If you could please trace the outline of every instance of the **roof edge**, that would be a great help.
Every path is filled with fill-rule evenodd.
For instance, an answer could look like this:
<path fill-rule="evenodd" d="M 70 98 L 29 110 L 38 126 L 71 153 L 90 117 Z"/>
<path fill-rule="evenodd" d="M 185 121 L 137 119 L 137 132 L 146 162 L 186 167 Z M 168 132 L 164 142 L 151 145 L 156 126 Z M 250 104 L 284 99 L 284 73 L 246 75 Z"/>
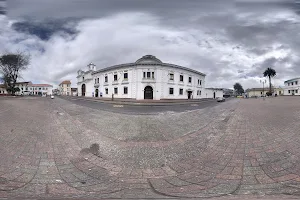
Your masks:
<path fill-rule="evenodd" d="M 152 65 L 159 65 L 168 67 L 172 67 L 188 71 L 204 76 L 206 76 L 207 75 L 203 73 L 196 70 L 185 67 L 178 65 L 167 63 L 124 63 L 126 64 L 121 64 L 115 65 L 101 69 L 100 69 L 91 73 L 94 74 L 107 71 L 110 70 L 116 69 L 118 68 L 129 67 L 141 65 L 151 66 Z"/>

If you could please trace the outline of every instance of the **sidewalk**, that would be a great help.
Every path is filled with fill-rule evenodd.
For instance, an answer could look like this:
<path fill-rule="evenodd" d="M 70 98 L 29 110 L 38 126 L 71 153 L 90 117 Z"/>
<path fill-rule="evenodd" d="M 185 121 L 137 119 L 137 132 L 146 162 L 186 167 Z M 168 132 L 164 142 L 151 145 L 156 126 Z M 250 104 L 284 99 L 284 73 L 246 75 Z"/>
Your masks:
<path fill-rule="evenodd" d="M 200 103 L 213 101 L 217 101 L 214 99 L 177 99 L 171 100 L 167 99 L 161 100 L 143 100 L 127 99 L 115 98 L 112 102 L 112 99 L 110 98 L 104 98 L 98 97 L 100 98 L 92 97 L 88 97 L 70 96 L 61 96 L 59 97 L 65 98 L 78 99 L 82 100 L 91 101 L 102 103 L 116 104 L 121 105 L 119 104 L 125 105 L 144 106 L 161 106 L 180 105 L 195 104 Z"/>

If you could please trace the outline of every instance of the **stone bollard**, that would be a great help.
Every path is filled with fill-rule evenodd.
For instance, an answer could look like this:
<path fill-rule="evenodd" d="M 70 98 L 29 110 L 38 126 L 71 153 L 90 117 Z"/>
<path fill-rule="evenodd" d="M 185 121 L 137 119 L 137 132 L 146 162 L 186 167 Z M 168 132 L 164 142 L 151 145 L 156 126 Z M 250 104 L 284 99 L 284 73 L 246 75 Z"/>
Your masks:
<path fill-rule="evenodd" d="M 112 94 L 112 101 L 114 101 L 114 94 Z"/>

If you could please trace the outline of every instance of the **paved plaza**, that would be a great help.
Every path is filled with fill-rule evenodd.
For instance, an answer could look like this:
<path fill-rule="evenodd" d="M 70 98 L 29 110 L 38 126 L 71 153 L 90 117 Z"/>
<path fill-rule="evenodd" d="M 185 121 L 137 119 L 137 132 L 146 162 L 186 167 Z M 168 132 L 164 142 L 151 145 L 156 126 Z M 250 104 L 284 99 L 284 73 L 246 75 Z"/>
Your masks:
<path fill-rule="evenodd" d="M 182 112 L 172 112 L 164 111 L 149 115 L 112 112 L 77 104 L 65 99 L 58 98 L 54 99 L 34 97 L 12 98 L 0 97 L 0 198 L 38 198 L 45 199 L 62 198 L 95 199 L 115 198 L 142 199 L 151 198 L 164 199 L 213 197 L 217 199 L 263 198 L 267 199 L 300 198 L 300 99 L 296 97 L 281 97 L 261 99 L 236 99 Z"/>

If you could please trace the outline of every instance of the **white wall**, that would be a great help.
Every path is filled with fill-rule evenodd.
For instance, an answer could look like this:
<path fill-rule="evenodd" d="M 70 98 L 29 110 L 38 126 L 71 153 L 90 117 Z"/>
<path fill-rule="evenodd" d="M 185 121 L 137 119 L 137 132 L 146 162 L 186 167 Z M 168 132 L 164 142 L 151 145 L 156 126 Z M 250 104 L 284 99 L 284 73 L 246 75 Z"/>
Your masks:
<path fill-rule="evenodd" d="M 299 79 L 295 79 L 285 82 L 284 85 L 285 85 L 284 88 L 284 95 L 292 96 L 294 92 L 295 97 L 296 96 L 300 95 L 300 79 L 298 78 Z"/>
<path fill-rule="evenodd" d="M 214 98 L 214 92 L 215 94 L 215 98 L 222 97 L 223 97 L 223 90 L 208 89 L 205 89 L 204 98 Z"/>
<path fill-rule="evenodd" d="M 139 100 L 144 98 L 144 88 L 150 85 L 153 89 L 153 99 L 157 100 L 162 99 L 188 99 L 187 89 L 191 90 L 194 99 L 206 98 L 204 94 L 205 82 L 205 76 L 182 69 L 178 69 L 173 67 L 168 67 L 156 65 L 138 65 L 134 67 L 127 67 L 96 73 L 91 76 L 91 72 L 78 75 L 77 82 L 78 96 L 81 96 L 81 88 L 82 84 L 86 84 L 86 95 L 84 96 L 92 97 L 98 87 L 100 98 L 100 93 L 102 92 L 102 97 L 111 98 L 113 93 L 115 98 L 131 98 Z M 151 78 L 149 79 L 143 77 L 143 72 L 150 72 Z M 124 72 L 128 72 L 128 81 L 125 81 L 123 76 Z M 170 81 L 169 74 L 174 73 L 174 80 Z M 180 83 L 180 74 L 184 75 L 184 81 Z M 174 94 L 170 96 L 169 89 L 173 87 Z M 118 80 L 114 82 L 114 74 L 118 74 Z M 192 76 L 192 83 L 188 84 L 188 77 Z M 124 87 L 128 87 L 128 94 L 124 94 Z M 114 94 L 114 88 L 118 87 L 118 94 Z M 179 95 L 179 89 L 183 88 L 183 95 Z M 105 75 L 108 75 L 108 83 L 105 83 Z M 106 87 L 109 90 L 107 95 L 105 91 Z M 152 72 L 154 72 L 154 79 L 152 79 Z M 198 82 L 198 79 L 201 80 L 201 86 Z M 84 75 L 85 80 L 81 79 Z M 99 83 L 98 85 L 97 78 L 99 78 Z M 197 95 L 197 90 L 200 93 Z M 96 78 L 96 84 L 94 83 Z"/>

